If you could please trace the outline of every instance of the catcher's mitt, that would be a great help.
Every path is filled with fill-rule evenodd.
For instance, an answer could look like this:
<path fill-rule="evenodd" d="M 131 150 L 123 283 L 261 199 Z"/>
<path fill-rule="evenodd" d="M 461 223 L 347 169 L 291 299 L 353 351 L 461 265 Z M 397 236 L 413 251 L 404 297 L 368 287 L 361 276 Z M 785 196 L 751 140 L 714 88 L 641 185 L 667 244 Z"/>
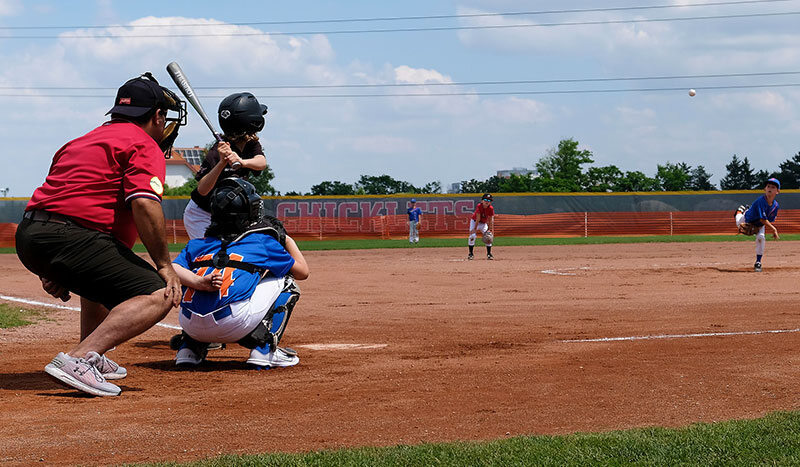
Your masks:
<path fill-rule="evenodd" d="M 272 236 L 279 241 L 281 245 L 285 247 L 285 242 L 287 233 L 281 221 L 273 216 L 264 215 L 261 221 L 260 221 L 248 230 L 261 230 L 265 233 Z"/>
<path fill-rule="evenodd" d="M 492 232 L 487 230 L 487 231 L 483 233 L 482 240 L 484 244 L 491 244 L 493 243 L 493 239 L 494 237 Z"/>
<path fill-rule="evenodd" d="M 738 232 L 741 234 L 750 236 L 754 235 L 759 232 L 760 227 L 750 223 L 742 222 L 738 227 Z"/>

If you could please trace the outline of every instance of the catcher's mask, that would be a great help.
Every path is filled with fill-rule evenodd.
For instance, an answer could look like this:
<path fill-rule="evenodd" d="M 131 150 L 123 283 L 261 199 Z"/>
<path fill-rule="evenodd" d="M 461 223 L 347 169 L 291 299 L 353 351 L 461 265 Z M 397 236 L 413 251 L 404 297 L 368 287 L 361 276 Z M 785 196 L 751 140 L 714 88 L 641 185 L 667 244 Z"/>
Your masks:
<path fill-rule="evenodd" d="M 259 103 L 255 96 L 247 92 L 243 92 L 230 95 L 223 99 L 219 106 L 218 113 L 219 124 L 226 136 L 232 138 L 236 138 L 248 134 L 254 134 L 262 130 L 265 124 L 264 114 L 266 116 L 268 110 L 267 106 Z"/>
<path fill-rule="evenodd" d="M 263 218 L 264 212 L 263 201 L 252 184 L 239 178 L 231 177 L 220 181 L 210 196 L 211 218 L 211 225 L 208 229 L 223 234 L 238 234 L 246 231 L 253 225 L 257 223 Z"/>
<path fill-rule="evenodd" d="M 170 159 L 173 145 L 178 135 L 178 131 L 180 126 L 186 125 L 187 119 L 186 102 L 178 98 L 176 94 L 170 90 L 162 87 L 164 95 L 164 99 L 167 105 L 166 109 L 164 109 L 166 124 L 159 147 L 163 151 L 165 158 Z M 169 111 L 175 111 L 177 115 L 170 115 Z"/>

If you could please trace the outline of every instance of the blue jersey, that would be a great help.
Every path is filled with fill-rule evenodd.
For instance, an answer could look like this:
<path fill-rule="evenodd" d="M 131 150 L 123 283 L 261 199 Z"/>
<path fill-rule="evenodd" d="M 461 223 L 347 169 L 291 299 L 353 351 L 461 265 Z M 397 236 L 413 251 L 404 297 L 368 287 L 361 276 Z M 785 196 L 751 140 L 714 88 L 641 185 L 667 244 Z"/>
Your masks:
<path fill-rule="evenodd" d="M 418 222 L 419 222 L 419 218 L 422 213 L 421 209 L 418 207 L 414 208 L 409 208 L 407 211 L 409 217 L 409 221 Z"/>
<path fill-rule="evenodd" d="M 199 291 L 183 287 L 182 307 L 200 315 L 206 315 L 232 303 L 250 298 L 261 279 L 262 275 L 231 267 L 220 270 L 223 277 L 222 287 L 217 291 Z M 227 250 L 230 259 L 266 268 L 273 275 L 279 277 L 287 275 L 295 261 L 280 243 L 271 236 L 263 233 L 252 233 L 239 240 L 228 245 Z M 220 250 L 221 241 L 214 237 L 191 240 L 173 262 L 201 276 L 208 275 L 217 270 L 212 267 L 197 267 L 193 269 L 188 266 L 194 261 L 209 260 Z"/>
<path fill-rule="evenodd" d="M 745 222 L 758 226 L 764 225 L 760 220 L 765 219 L 771 223 L 775 221 L 779 208 L 778 200 L 773 200 L 771 207 L 767 203 L 766 197 L 763 195 L 758 198 L 746 212 L 745 217 Z"/>

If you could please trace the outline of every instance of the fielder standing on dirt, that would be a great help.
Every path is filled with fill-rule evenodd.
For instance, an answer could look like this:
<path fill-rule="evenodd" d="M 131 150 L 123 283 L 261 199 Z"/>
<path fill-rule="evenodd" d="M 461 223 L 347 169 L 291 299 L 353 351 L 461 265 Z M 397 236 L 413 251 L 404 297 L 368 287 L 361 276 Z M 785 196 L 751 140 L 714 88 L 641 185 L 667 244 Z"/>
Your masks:
<path fill-rule="evenodd" d="M 410 201 L 410 206 L 407 210 L 409 227 L 409 241 L 412 245 L 419 242 L 419 225 L 421 218 L 422 212 L 420 208 L 416 206 L 416 199 L 412 198 Z"/>
<path fill-rule="evenodd" d="M 754 265 L 754 272 L 762 272 L 762 257 L 764 253 L 766 241 L 765 228 L 767 226 L 771 229 L 773 238 L 777 240 L 780 238 L 776 227 L 771 223 L 775 221 L 779 209 L 779 205 L 776 198 L 780 190 L 780 181 L 775 178 L 771 178 L 766 181 L 764 190 L 765 194 L 761 196 L 753 202 L 752 206 L 739 206 L 735 214 L 736 224 L 739 232 L 746 235 L 755 235 L 756 239 L 756 261 Z"/>
<path fill-rule="evenodd" d="M 185 105 L 175 94 L 159 85 L 150 72 L 126 82 L 118 91 L 109 121 L 87 134 L 67 143 L 55 154 L 44 184 L 33 193 L 16 233 L 16 251 L 23 265 L 41 278 L 44 289 L 52 295 L 67 300 L 71 291 L 81 297 L 81 341 L 68 352 L 61 352 L 45 367 L 45 371 L 59 382 L 97 396 L 116 396 L 121 389 L 106 380 L 124 378 L 128 372 L 105 356 L 105 352 L 155 326 L 181 299 L 180 281 L 171 263 L 166 241 L 164 216 L 161 204 L 165 171 L 165 155 L 169 154 L 179 126 L 185 123 Z M 138 234 L 156 268 L 130 250 Z M 170 111 L 177 112 L 177 116 L 168 117 Z"/>
<path fill-rule="evenodd" d="M 480 232 L 487 249 L 487 260 L 494 260 L 491 250 L 493 238 L 494 224 L 494 209 L 492 205 L 493 197 L 490 193 L 485 193 L 482 197 L 481 202 L 477 207 L 471 218 L 470 222 L 468 244 L 469 249 L 468 260 L 474 259 L 474 248 L 477 232 Z"/>

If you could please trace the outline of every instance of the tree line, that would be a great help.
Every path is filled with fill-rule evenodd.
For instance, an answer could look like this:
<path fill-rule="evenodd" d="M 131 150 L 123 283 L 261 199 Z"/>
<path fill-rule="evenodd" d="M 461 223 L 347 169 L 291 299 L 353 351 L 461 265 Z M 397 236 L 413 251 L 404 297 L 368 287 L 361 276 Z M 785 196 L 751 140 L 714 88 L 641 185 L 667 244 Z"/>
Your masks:
<path fill-rule="evenodd" d="M 594 163 L 592 151 L 579 148 L 579 142 L 573 139 L 563 139 L 535 163 L 535 174 L 511 174 L 508 178 L 496 175 L 484 180 L 473 179 L 461 182 L 459 193 L 568 192 L 703 191 L 718 190 L 710 180 L 712 175 L 701 165 L 694 167 L 684 162 L 659 164 L 652 178 L 639 171 L 623 171 L 614 165 L 595 167 L 586 165 Z M 441 181 L 432 181 L 420 187 L 384 174 L 379 176 L 361 175 L 358 181 L 352 184 L 340 181 L 324 181 L 312 186 L 310 192 L 289 191 L 284 196 L 315 195 L 376 195 L 406 193 L 411 194 L 442 193 Z M 720 181 L 720 190 L 745 190 L 762 188 L 767 178 L 776 177 L 781 181 L 782 189 L 800 189 L 800 151 L 794 156 L 779 164 L 778 171 L 755 170 L 751 166 L 747 156 L 742 158 L 735 154 L 726 166 L 726 174 Z M 262 195 L 281 195 L 270 184 L 275 175 L 268 167 L 261 175 L 250 179 Z M 165 195 L 188 195 L 196 186 L 196 181 L 190 180 L 185 186 L 174 188 L 167 187 Z"/>

